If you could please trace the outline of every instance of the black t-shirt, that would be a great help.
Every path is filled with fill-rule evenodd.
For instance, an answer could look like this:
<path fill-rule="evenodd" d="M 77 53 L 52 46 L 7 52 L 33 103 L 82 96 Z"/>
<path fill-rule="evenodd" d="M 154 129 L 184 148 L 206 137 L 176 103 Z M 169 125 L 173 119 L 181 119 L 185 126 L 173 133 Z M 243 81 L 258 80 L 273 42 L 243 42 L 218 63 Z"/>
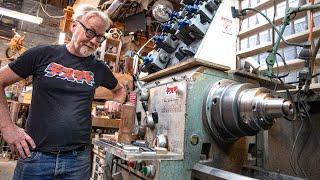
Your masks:
<path fill-rule="evenodd" d="M 118 82 L 104 62 L 96 60 L 93 56 L 82 58 L 70 54 L 65 45 L 45 45 L 32 48 L 27 51 L 15 61 L 11 62 L 9 66 L 16 74 L 23 78 L 33 75 L 33 87 L 31 107 L 29 115 L 26 124 L 26 131 L 33 139 L 37 146 L 36 150 L 44 152 L 54 151 L 58 150 L 63 151 L 71 150 L 83 145 L 87 145 L 90 143 L 91 123 L 91 111 L 92 101 L 94 97 L 95 89 L 101 85 L 109 89 L 115 88 Z"/>

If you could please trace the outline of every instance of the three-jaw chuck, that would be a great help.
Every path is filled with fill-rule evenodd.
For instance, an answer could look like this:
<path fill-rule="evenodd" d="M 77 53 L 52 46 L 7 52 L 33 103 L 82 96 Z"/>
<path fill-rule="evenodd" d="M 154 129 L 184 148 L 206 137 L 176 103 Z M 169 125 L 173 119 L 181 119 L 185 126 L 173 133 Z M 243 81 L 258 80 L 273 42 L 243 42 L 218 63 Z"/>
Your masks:
<path fill-rule="evenodd" d="M 211 86 L 205 99 L 204 97 L 202 110 L 203 112 L 203 121 L 204 125 L 212 137 L 219 142 L 232 142 L 244 136 L 249 136 L 256 135 L 259 131 L 268 129 L 273 125 L 275 118 L 290 117 L 293 115 L 293 103 L 283 98 L 275 98 L 267 88 L 257 87 L 253 84 L 247 83 L 239 83 L 232 80 L 221 80 Z"/>

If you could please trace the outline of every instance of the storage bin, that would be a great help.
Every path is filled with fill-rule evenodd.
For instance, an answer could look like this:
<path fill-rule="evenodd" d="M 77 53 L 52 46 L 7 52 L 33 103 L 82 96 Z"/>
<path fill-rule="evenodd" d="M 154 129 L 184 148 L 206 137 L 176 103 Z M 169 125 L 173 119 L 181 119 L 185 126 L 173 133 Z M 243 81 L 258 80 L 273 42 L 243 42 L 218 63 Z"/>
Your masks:
<path fill-rule="evenodd" d="M 260 65 L 265 65 L 266 63 L 266 59 L 269 54 L 269 53 L 266 52 L 264 53 L 259 54 L 259 61 Z"/>
<path fill-rule="evenodd" d="M 285 60 L 288 61 L 294 59 L 296 59 L 297 56 L 296 47 L 292 46 L 287 46 L 289 47 L 286 47 L 283 49 L 284 55 Z"/>
<path fill-rule="evenodd" d="M 255 15 L 253 15 L 248 18 L 249 22 L 248 28 L 249 27 L 250 28 L 256 26 L 258 22 L 256 13 Z"/>
<path fill-rule="evenodd" d="M 279 17 L 284 17 L 286 9 L 286 2 L 284 2 L 286 1 L 282 2 L 276 5 L 277 10 L 276 11 L 276 16 Z"/>
<path fill-rule="evenodd" d="M 248 48 L 248 38 L 243 38 L 245 39 L 241 39 L 240 42 L 240 50 L 242 51 Z"/>
<path fill-rule="evenodd" d="M 248 29 L 249 26 L 248 22 L 249 22 L 248 18 L 246 18 L 242 20 L 241 26 L 241 30 L 244 30 Z"/>
<path fill-rule="evenodd" d="M 256 46 L 257 44 L 257 35 L 252 35 L 251 37 L 250 35 L 248 42 L 249 40 L 249 43 L 248 48 L 252 48 Z"/>
<path fill-rule="evenodd" d="M 293 34 L 293 30 L 292 23 L 288 24 L 290 25 L 287 25 L 283 34 L 284 37 L 288 36 L 292 34 Z"/>
<path fill-rule="evenodd" d="M 250 3 L 250 7 L 254 7 L 253 8 L 257 6 L 255 5 L 257 5 L 259 1 L 257 0 L 251 0 Z"/>
<path fill-rule="evenodd" d="M 242 9 L 248 8 L 249 6 L 249 0 L 243 0 L 242 2 L 241 0 L 241 5 Z"/>
<path fill-rule="evenodd" d="M 260 46 L 262 44 L 264 44 L 271 41 L 270 36 L 269 30 L 266 30 L 259 33 L 259 42 Z"/>
<path fill-rule="evenodd" d="M 299 0 L 290 0 L 288 1 L 289 7 L 298 7 L 299 5 Z"/>
<path fill-rule="evenodd" d="M 320 11 L 319 11 L 315 13 L 314 14 L 314 26 L 316 27 L 320 27 Z"/>
<path fill-rule="evenodd" d="M 280 54 L 283 58 L 284 56 L 283 48 L 279 48 L 277 52 L 279 54 L 279 55 L 277 55 L 276 54 L 276 59 L 278 63 L 283 63 L 282 58 L 280 56 L 279 57 Z M 276 65 L 277 64 L 273 65 L 276 66 Z"/>
<path fill-rule="evenodd" d="M 303 17 L 294 21 L 294 32 L 296 33 L 304 31 L 308 28 L 307 27 L 306 17 Z"/>
<path fill-rule="evenodd" d="M 286 77 L 285 78 L 285 82 L 284 80 L 285 83 L 289 83 L 298 81 L 298 77 L 297 79 L 298 75 L 298 73 L 295 69 L 294 71 L 290 71 L 289 75 Z M 285 72 L 284 74 L 286 74 Z"/>
<path fill-rule="evenodd" d="M 274 7 L 271 7 L 267 9 L 266 12 L 267 17 L 272 21 L 274 16 Z"/>
<path fill-rule="evenodd" d="M 262 24 L 267 23 L 267 22 L 266 18 L 261 15 L 262 14 L 257 13 L 258 23 L 258 24 Z M 266 15 L 267 11 L 266 13 L 266 10 L 261 10 L 262 13 Z"/>

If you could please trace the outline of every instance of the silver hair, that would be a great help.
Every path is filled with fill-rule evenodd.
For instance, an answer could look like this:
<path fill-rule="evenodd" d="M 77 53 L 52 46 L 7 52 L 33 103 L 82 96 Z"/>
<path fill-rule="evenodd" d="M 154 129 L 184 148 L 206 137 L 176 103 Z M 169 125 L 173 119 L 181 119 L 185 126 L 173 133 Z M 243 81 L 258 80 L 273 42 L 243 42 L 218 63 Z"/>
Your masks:
<path fill-rule="evenodd" d="M 84 4 L 83 5 L 79 5 L 77 9 L 76 9 L 74 14 L 72 18 L 74 20 L 79 20 L 84 17 L 84 15 L 86 19 L 91 19 L 89 18 L 97 16 L 101 18 L 107 26 L 108 29 L 111 26 L 112 22 L 110 18 L 109 18 L 107 14 L 101 11 L 97 8 L 90 5 Z M 85 16 L 85 15 L 89 14 L 87 15 L 89 16 Z"/>

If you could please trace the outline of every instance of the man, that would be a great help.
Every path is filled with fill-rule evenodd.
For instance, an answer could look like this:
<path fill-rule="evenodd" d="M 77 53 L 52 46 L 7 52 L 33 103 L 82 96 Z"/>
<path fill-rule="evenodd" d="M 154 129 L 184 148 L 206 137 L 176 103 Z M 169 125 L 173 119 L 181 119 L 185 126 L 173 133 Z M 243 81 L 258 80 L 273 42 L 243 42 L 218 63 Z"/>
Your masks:
<path fill-rule="evenodd" d="M 30 179 L 73 179 L 77 180 L 81 179 L 89 179 L 90 175 L 90 152 L 88 148 L 90 143 L 91 121 L 91 107 L 94 96 L 95 90 L 98 86 L 103 86 L 111 90 L 114 94 L 114 101 L 106 101 L 105 108 L 109 111 L 119 111 L 121 104 L 117 102 L 124 102 L 125 98 L 125 89 L 120 85 L 106 65 L 102 62 L 95 59 L 92 55 L 98 47 L 105 39 L 104 35 L 110 23 L 107 16 L 103 13 L 92 7 L 87 6 L 82 8 L 77 12 L 71 27 L 71 31 L 73 34 L 71 41 L 66 45 L 48 45 L 32 48 L 27 51 L 15 61 L 0 69 L 0 130 L 5 141 L 9 144 L 11 149 L 17 151 L 20 156 L 15 170 L 14 179 L 19 179 L 23 180 Z M 33 92 L 30 112 L 26 124 L 25 131 L 13 124 L 10 118 L 4 93 L 4 88 L 9 85 L 28 77 L 33 74 Z"/>

